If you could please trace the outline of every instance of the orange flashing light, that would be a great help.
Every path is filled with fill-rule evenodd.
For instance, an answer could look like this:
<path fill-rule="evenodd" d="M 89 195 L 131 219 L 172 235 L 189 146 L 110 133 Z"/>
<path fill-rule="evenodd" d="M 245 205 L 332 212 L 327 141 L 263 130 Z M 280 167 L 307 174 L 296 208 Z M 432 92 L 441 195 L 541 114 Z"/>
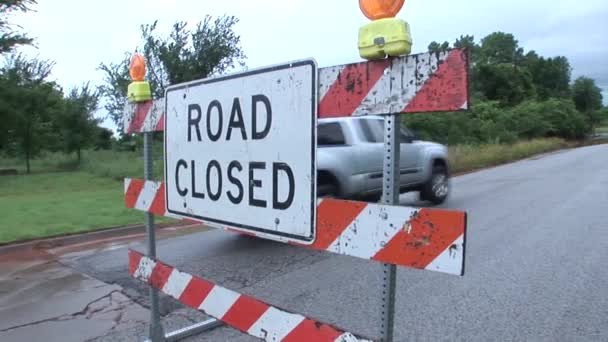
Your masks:
<path fill-rule="evenodd" d="M 129 72 L 131 77 L 133 81 L 144 81 L 146 70 L 146 66 L 144 57 L 140 54 L 134 54 L 130 61 Z"/>
<path fill-rule="evenodd" d="M 375 20 L 395 17 L 402 8 L 404 4 L 405 0 L 359 0 L 359 6 L 361 10 L 366 17 L 371 20 Z"/>

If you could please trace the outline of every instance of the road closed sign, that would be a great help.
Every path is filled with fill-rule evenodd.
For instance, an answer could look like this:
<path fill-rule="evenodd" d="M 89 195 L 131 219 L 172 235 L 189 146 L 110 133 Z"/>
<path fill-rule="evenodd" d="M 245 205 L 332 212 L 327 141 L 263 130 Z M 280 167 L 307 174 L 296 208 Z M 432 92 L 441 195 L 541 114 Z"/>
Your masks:
<path fill-rule="evenodd" d="M 314 240 L 316 220 L 316 171 L 315 154 L 316 146 L 317 68 L 314 60 L 304 60 L 276 66 L 180 84 L 167 88 L 165 99 L 165 168 L 166 202 L 168 212 L 181 217 L 200 219 L 212 225 L 251 233 L 273 239 L 310 243 Z"/>

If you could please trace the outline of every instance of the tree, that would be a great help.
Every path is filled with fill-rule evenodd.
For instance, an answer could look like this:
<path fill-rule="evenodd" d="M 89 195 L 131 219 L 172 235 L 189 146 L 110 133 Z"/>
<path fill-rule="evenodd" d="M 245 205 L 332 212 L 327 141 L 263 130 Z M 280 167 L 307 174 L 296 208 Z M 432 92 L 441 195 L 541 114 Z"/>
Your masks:
<path fill-rule="evenodd" d="M 441 52 L 450 49 L 450 45 L 449 42 L 445 41 L 441 44 L 435 41 L 434 41 L 430 43 L 428 47 L 429 52 Z"/>
<path fill-rule="evenodd" d="M 494 32 L 485 37 L 481 41 L 481 45 L 479 51 L 479 62 L 486 64 L 511 64 L 519 66 L 523 65 L 524 59 L 523 48 L 519 47 L 519 43 L 512 34 L 508 34 L 503 32 Z"/>
<path fill-rule="evenodd" d="M 95 126 L 96 133 L 94 135 L 95 140 L 94 144 L 94 148 L 97 150 L 104 149 L 102 150 L 107 150 L 111 149 L 114 141 L 113 132 L 109 129 L 99 126 Z"/>
<path fill-rule="evenodd" d="M 601 118 L 599 111 L 602 107 L 602 98 L 601 89 L 596 84 L 594 79 L 582 76 L 575 80 L 572 89 L 573 99 L 577 110 L 586 116 L 590 131 L 594 131 L 596 125 L 600 122 Z"/>
<path fill-rule="evenodd" d="M 50 61 L 35 59 L 29 60 L 19 54 L 8 58 L 6 64 L 0 71 L 2 82 L 5 86 L 0 89 L 0 117 L 7 119 L 5 132 L 7 141 L 10 146 L 10 150 L 26 159 L 27 172 L 30 173 L 30 160 L 38 154 L 43 146 L 48 143 L 49 138 L 54 134 L 52 118 L 63 109 L 63 93 L 57 84 L 47 80 L 54 64 Z"/>
<path fill-rule="evenodd" d="M 240 36 L 236 34 L 233 28 L 239 21 L 235 16 L 222 16 L 215 19 L 207 15 L 203 21 L 198 23 L 193 30 L 187 29 L 187 22 L 175 22 L 168 37 L 157 36 L 157 21 L 149 25 L 142 25 L 141 30 L 141 37 L 143 41 L 142 52 L 146 60 L 148 69 L 147 78 L 150 83 L 154 95 L 157 99 L 164 95 L 165 88 L 169 85 L 222 74 L 237 66 L 244 66 L 245 57 L 240 44 Z M 130 55 L 128 52 L 119 63 L 100 64 L 100 69 L 105 73 L 104 84 L 100 89 L 107 102 L 105 107 L 112 119 L 122 132 L 122 112 L 126 103 L 127 86 L 130 82 L 128 68 Z"/>
<path fill-rule="evenodd" d="M 57 117 L 57 122 L 60 129 L 64 150 L 68 153 L 76 152 L 79 165 L 81 161 L 81 150 L 95 142 L 98 122 L 93 116 L 94 112 L 98 109 L 99 96 L 97 91 L 94 91 L 87 82 L 80 88 L 76 87 L 72 88 L 65 100 L 65 105 L 64 109 Z"/>
<path fill-rule="evenodd" d="M 37 3 L 36 0 L 0 0 L 0 54 L 11 52 L 16 46 L 23 45 L 27 45 L 32 43 L 33 39 L 24 34 L 16 32 L 13 28 L 14 26 L 8 21 L 8 17 L 12 15 L 15 12 L 27 12 L 31 10 L 29 6 Z"/>
<path fill-rule="evenodd" d="M 479 65 L 476 72 L 476 80 L 473 85 L 474 89 L 483 94 L 486 99 L 499 101 L 504 106 L 514 106 L 529 98 L 534 97 L 535 90 L 530 73 L 524 68 L 518 67 L 511 64 L 502 63 L 497 65 L 487 64 Z"/>
<path fill-rule="evenodd" d="M 562 56 L 551 58 L 545 58 L 537 55 L 535 51 L 531 51 L 525 56 L 526 66 L 532 76 L 533 82 L 537 91 L 537 94 L 540 100 L 546 100 L 555 97 L 568 97 L 570 92 L 571 67 L 567 58 Z"/>

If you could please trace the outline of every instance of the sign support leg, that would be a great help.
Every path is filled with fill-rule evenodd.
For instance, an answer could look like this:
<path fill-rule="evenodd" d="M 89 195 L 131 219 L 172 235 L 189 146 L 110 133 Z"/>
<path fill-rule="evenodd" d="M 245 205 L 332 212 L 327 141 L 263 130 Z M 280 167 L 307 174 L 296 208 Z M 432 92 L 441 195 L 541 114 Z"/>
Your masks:
<path fill-rule="evenodd" d="M 149 335 L 152 342 L 161 342 L 165 341 L 165 337 L 162 325 L 160 320 L 160 316 L 158 292 L 155 288 L 151 287 L 149 289 L 150 301 L 150 310 L 151 314 Z M 152 180 L 153 161 L 152 158 L 152 132 L 147 132 L 143 134 L 144 166 L 144 176 L 146 180 Z M 145 220 L 147 235 L 147 255 L 153 258 L 156 258 L 156 243 L 154 225 L 154 216 L 150 213 L 146 213 Z"/>
<path fill-rule="evenodd" d="M 384 204 L 395 205 L 399 204 L 400 172 L 400 124 L 398 115 L 392 114 L 384 116 L 384 155 L 383 178 L 383 186 L 382 201 Z M 384 282 L 382 292 L 382 317 L 383 341 L 388 342 L 393 342 L 396 288 L 396 266 L 389 264 L 383 264 Z"/>

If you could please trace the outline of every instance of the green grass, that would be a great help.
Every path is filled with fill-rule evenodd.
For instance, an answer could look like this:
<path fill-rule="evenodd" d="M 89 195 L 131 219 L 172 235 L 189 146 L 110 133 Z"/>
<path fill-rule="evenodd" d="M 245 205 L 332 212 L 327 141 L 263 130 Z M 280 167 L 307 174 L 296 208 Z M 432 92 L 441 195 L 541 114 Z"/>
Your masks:
<path fill-rule="evenodd" d="M 86 231 L 122 225 L 143 223 L 143 213 L 136 210 L 125 208 L 123 197 L 123 183 L 110 178 L 101 177 L 84 172 L 61 172 L 0 177 L 0 243 L 70 233 Z M 166 222 L 170 219 L 163 218 L 160 222 Z"/>
<path fill-rule="evenodd" d="M 503 144 L 462 145 L 450 147 L 449 151 L 451 168 L 454 173 L 469 171 L 501 164 L 529 157 L 537 154 L 551 151 L 570 146 L 570 144 L 564 140 L 556 138 L 548 138 L 544 139 L 536 139 L 528 141 L 522 141 L 511 145 Z"/>
<path fill-rule="evenodd" d="M 595 130 L 596 133 L 608 133 L 608 126 L 604 126 L 600 127 L 597 127 Z"/>

